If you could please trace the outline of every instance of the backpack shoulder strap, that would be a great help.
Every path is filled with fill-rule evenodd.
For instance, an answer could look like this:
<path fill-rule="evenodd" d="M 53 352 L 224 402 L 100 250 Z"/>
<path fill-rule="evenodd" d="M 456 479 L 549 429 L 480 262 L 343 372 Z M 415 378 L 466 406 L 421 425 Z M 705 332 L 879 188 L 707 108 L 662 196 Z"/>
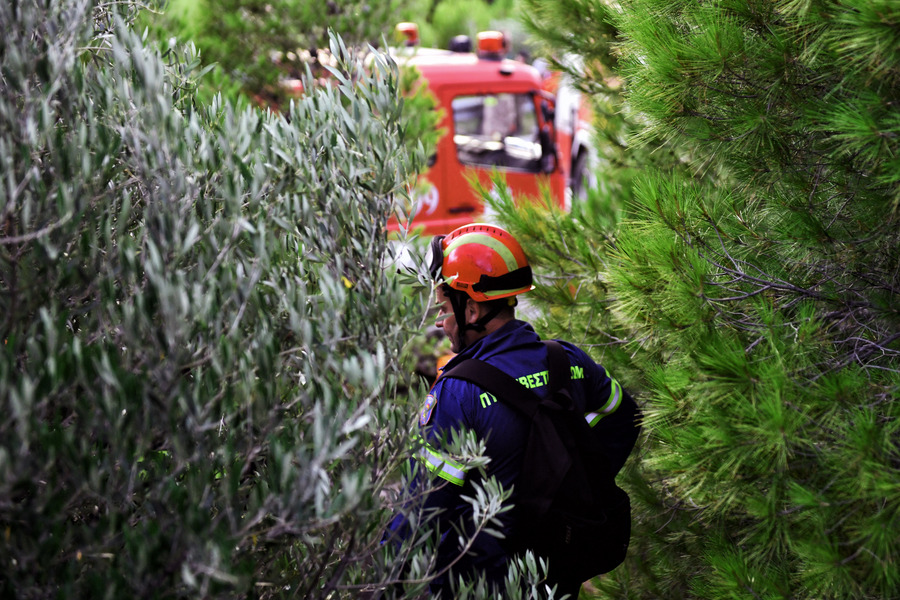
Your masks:
<path fill-rule="evenodd" d="M 478 359 L 467 359 L 441 376 L 444 377 L 451 377 L 468 381 L 495 395 L 498 399 L 517 409 L 532 419 L 537 411 L 540 400 L 533 392 L 523 386 L 509 374 L 490 364 Z"/>
<path fill-rule="evenodd" d="M 554 393 L 562 389 L 567 389 L 571 379 L 571 368 L 567 353 L 560 343 L 554 340 L 548 340 L 543 342 L 548 349 L 549 371 L 549 381 L 551 392 Z"/>
<path fill-rule="evenodd" d="M 476 359 L 465 360 L 441 376 L 467 380 L 493 394 L 506 405 L 526 416 L 531 424 L 523 448 L 523 465 L 522 478 L 516 485 L 519 509 L 528 515 L 539 518 L 547 514 L 556 499 L 557 494 L 576 461 L 573 455 L 577 452 L 574 439 L 562 429 L 574 414 L 568 388 L 571 372 L 567 354 L 564 348 L 556 342 L 546 342 L 548 350 L 548 385 L 550 394 L 544 400 L 508 374 L 494 366 Z"/>
<path fill-rule="evenodd" d="M 535 393 L 523 386 L 514 378 L 497 367 L 478 359 L 467 359 L 441 376 L 452 377 L 468 381 L 495 395 L 499 399 L 519 410 L 532 419 L 536 413 L 541 400 Z M 570 364 L 565 350 L 557 341 L 544 341 L 548 349 L 549 371 L 549 383 L 551 395 L 568 387 L 571 375 Z"/>

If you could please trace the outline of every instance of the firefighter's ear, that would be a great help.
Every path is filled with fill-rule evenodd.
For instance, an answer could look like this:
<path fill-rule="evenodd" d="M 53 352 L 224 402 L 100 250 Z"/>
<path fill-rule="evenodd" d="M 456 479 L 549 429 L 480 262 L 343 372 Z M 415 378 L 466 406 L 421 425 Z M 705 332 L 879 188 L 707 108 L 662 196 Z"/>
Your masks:
<path fill-rule="evenodd" d="M 467 298 L 466 305 L 465 316 L 467 324 L 476 324 L 486 311 L 486 309 L 482 303 L 477 302 L 471 298 Z"/>

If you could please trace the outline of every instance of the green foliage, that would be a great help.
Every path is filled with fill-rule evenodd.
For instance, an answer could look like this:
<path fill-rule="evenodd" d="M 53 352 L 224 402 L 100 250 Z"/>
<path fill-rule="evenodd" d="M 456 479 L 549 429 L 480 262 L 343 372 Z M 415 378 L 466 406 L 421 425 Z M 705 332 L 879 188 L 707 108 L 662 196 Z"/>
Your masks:
<path fill-rule="evenodd" d="M 443 117 L 443 109 L 438 108 L 438 100 L 428 88 L 427 84 L 416 69 L 405 65 L 401 64 L 401 73 L 399 88 L 404 100 L 402 118 L 404 133 L 404 139 L 409 141 L 411 148 L 413 144 L 422 152 L 429 156 L 434 153 L 438 142 L 445 132 L 438 127 Z"/>
<path fill-rule="evenodd" d="M 478 32 L 489 30 L 500 30 L 506 32 L 511 38 L 513 52 L 531 42 L 524 37 L 519 20 L 519 8 L 517 0 L 456 0 L 452 1 L 432 0 L 411 0 L 398 13 L 402 18 L 397 20 L 415 22 L 419 28 L 421 45 L 425 47 L 447 48 L 452 38 L 459 35 L 469 36 L 473 43 Z"/>
<path fill-rule="evenodd" d="M 599 357 L 644 403 L 646 434 L 639 458 L 622 477 L 638 506 L 629 562 L 597 585 L 604 596 L 644 598 L 883 598 L 900 596 L 896 565 L 900 507 L 899 442 L 900 354 L 897 131 L 898 22 L 896 3 L 839 1 L 706 3 L 633 0 L 617 6 L 580 1 L 560 2 L 529 1 L 528 20 L 558 58 L 574 52 L 585 59 L 580 86 L 598 93 L 613 111 L 600 110 L 598 152 L 609 159 L 600 172 L 600 203 L 576 206 L 569 216 L 498 203 L 498 211 L 538 264 L 541 282 L 564 281 L 574 297 L 552 296 L 563 308 L 547 314 L 546 333 L 602 345 L 618 341 Z M 624 198 L 627 209 L 615 216 L 616 204 Z"/>
<path fill-rule="evenodd" d="M 442 2 L 437 5 L 431 25 L 436 32 L 435 46 L 443 48 L 447 48 L 451 39 L 457 35 L 467 35 L 474 41 L 478 32 L 490 29 L 492 14 L 491 7 L 481 0 L 464 0 L 451 2 Z"/>

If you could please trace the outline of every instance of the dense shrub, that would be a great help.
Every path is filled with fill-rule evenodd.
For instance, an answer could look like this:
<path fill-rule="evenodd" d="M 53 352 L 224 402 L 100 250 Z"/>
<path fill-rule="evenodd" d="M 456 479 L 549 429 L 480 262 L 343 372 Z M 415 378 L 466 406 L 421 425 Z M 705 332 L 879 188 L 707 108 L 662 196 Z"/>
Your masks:
<path fill-rule="evenodd" d="M 391 258 L 384 225 L 393 200 L 420 159 L 403 152 L 397 68 L 379 58 L 368 73 L 350 63 L 336 38 L 332 50 L 345 59 L 339 80 L 296 101 L 287 115 L 235 109 L 219 100 L 203 107 L 194 102 L 198 61 L 189 48 L 150 49 L 125 25 L 132 14 L 110 12 L 110 4 L 74 1 L 1 3 L 4 36 L 0 45 L 0 157 L 4 182 L 0 189 L 0 402 L 0 588 L 4 597 L 202 597 L 281 594 L 309 598 L 394 578 L 402 563 L 388 561 L 379 542 L 415 413 L 405 400 L 419 385 L 408 373 L 403 347 L 422 312 L 421 299 L 384 267 Z"/>

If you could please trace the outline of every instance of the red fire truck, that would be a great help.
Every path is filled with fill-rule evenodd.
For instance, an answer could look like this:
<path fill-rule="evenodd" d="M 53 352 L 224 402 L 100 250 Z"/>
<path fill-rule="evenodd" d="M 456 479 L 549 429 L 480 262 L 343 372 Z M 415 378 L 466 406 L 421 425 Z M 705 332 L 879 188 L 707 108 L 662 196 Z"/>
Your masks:
<path fill-rule="evenodd" d="M 486 207 L 470 186 L 469 179 L 475 177 L 488 188 L 492 173 L 500 174 L 517 200 L 526 197 L 537 198 L 545 186 L 559 206 L 567 206 L 573 169 L 580 157 L 575 141 L 582 124 L 568 102 L 564 115 L 557 112 L 557 96 L 545 89 L 545 79 L 536 67 L 505 57 L 508 48 L 501 32 L 480 33 L 473 53 L 466 38 L 456 38 L 448 51 L 417 47 L 415 25 L 406 23 L 397 27 L 408 38 L 407 47 L 393 51 L 398 64 L 415 66 L 445 113 L 440 126 L 445 132 L 414 192 L 415 208 L 411 223 L 402 223 L 412 229 L 423 227 L 426 235 L 446 233 L 460 226 L 481 219 Z M 388 226 L 395 231 L 402 225 L 395 217 Z M 578 184 L 582 174 L 576 173 Z"/>

